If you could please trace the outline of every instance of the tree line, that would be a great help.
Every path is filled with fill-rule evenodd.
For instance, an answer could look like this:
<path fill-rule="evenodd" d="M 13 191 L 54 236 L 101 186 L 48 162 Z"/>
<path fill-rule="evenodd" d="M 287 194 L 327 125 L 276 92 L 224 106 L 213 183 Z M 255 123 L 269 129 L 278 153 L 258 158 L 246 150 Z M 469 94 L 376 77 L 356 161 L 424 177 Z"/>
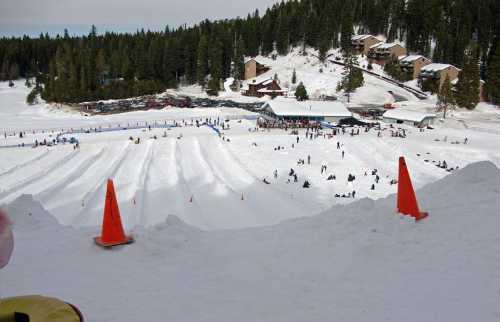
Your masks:
<path fill-rule="evenodd" d="M 198 83 L 214 93 L 220 90 L 222 80 L 230 76 L 241 79 L 244 73 L 244 57 L 271 54 L 286 55 L 292 47 L 312 47 L 318 50 L 320 59 L 324 61 L 330 48 L 342 48 L 348 52 L 353 33 L 383 34 L 391 41 L 396 39 L 404 41 L 409 51 L 427 56 L 438 62 L 453 64 L 460 68 L 464 66 L 466 58 L 464 54 L 474 44 L 474 55 L 479 59 L 481 78 L 487 81 L 488 96 L 492 102 L 500 102 L 499 72 L 500 58 L 500 2 L 495 0 L 314 0 L 291 0 L 273 5 L 262 14 L 257 10 L 246 17 L 214 21 L 207 20 L 190 27 L 168 28 L 158 32 L 139 30 L 133 34 L 109 32 L 99 34 L 93 26 L 88 35 L 70 36 L 67 31 L 55 38 L 43 33 L 38 37 L 0 38 L 0 81 L 23 77 L 36 79 L 35 90 L 41 93 L 45 100 L 59 102 L 78 102 L 101 99 L 120 98 L 153 93 L 178 86 Z"/>

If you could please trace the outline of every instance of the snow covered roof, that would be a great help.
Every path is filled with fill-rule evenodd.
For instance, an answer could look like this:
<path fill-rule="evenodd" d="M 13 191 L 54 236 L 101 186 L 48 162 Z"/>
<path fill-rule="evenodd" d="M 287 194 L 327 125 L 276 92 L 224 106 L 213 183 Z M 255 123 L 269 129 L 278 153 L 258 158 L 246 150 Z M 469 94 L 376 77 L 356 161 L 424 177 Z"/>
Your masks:
<path fill-rule="evenodd" d="M 256 58 L 250 57 L 251 58 L 246 58 L 244 59 L 244 63 L 246 64 L 251 61 L 254 61 L 258 64 L 263 65 L 265 65 L 256 60 Z"/>
<path fill-rule="evenodd" d="M 421 55 L 409 55 L 407 56 L 402 56 L 400 59 L 401 62 L 414 62 L 422 58 L 431 61 L 425 57 Z"/>
<path fill-rule="evenodd" d="M 265 89 L 261 89 L 256 92 L 263 93 L 284 93 L 288 91 L 285 89 L 275 90 L 267 89 L 263 88 Z"/>
<path fill-rule="evenodd" d="M 352 41 L 364 40 L 371 37 L 375 37 L 374 36 L 366 34 L 362 35 L 356 35 L 351 38 Z"/>
<path fill-rule="evenodd" d="M 427 118 L 435 118 L 436 116 L 435 114 L 427 113 L 420 112 L 406 109 L 397 108 L 390 110 L 386 111 L 383 115 L 384 118 L 391 119 L 399 120 L 403 121 L 420 122 Z"/>
<path fill-rule="evenodd" d="M 384 49 L 389 49 L 399 45 L 400 46 L 402 46 L 398 43 L 394 43 L 394 42 L 392 43 L 382 43 L 378 44 L 377 48 Z"/>
<path fill-rule="evenodd" d="M 313 117 L 351 117 L 352 113 L 348 111 L 345 105 L 341 102 L 311 101 L 299 102 L 292 100 L 282 100 L 276 99 L 266 103 L 263 107 L 271 109 L 274 114 L 278 116 L 290 116 Z"/>
<path fill-rule="evenodd" d="M 448 64 L 432 63 L 422 67 L 421 71 L 424 72 L 434 72 L 444 70 L 450 67 L 455 68 L 456 68 L 455 66 Z"/>

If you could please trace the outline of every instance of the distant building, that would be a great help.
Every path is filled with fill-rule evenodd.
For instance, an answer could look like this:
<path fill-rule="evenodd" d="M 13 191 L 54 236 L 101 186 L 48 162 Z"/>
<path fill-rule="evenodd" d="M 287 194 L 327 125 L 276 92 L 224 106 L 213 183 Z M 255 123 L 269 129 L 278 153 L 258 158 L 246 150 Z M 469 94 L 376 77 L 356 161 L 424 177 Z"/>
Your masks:
<path fill-rule="evenodd" d="M 421 84 L 428 80 L 435 80 L 438 84 L 438 90 L 440 89 L 446 78 L 448 76 L 451 82 L 458 78 L 458 75 L 460 70 L 456 67 L 452 65 L 446 64 L 432 63 L 422 67 L 419 76 L 419 80 Z"/>
<path fill-rule="evenodd" d="M 385 123 L 405 124 L 414 126 L 419 127 L 425 127 L 433 124 L 436 118 L 435 114 L 426 113 L 415 111 L 398 108 L 386 111 L 383 115 L 383 119 Z"/>
<path fill-rule="evenodd" d="M 421 69 L 425 66 L 431 64 L 432 62 L 431 60 L 423 56 L 419 55 L 409 55 L 407 56 L 403 56 L 399 57 L 399 63 L 401 67 L 402 70 L 412 76 L 412 79 L 416 79 L 419 77 Z"/>
<path fill-rule="evenodd" d="M 272 79 L 268 79 L 263 81 L 258 82 L 254 80 L 254 81 L 248 84 L 246 88 L 244 88 L 244 93 L 243 95 L 247 96 L 258 97 L 262 97 L 266 95 L 273 97 L 279 96 L 283 96 L 287 91 L 286 89 L 282 89 L 276 80 Z"/>
<path fill-rule="evenodd" d="M 381 43 L 381 41 L 374 36 L 372 35 L 356 35 L 351 38 L 351 45 L 354 50 L 367 56 L 370 49 L 370 47 L 376 44 Z"/>
<path fill-rule="evenodd" d="M 245 72 L 244 79 L 246 80 L 251 79 L 257 77 L 270 70 L 270 68 L 258 62 L 253 58 L 252 58 L 245 61 Z"/>
<path fill-rule="evenodd" d="M 406 48 L 397 43 L 377 43 L 379 44 L 372 45 L 369 50 L 368 55 L 369 58 L 378 62 L 382 63 L 387 60 L 393 57 L 395 58 L 407 55 L 407 51 Z"/>
<path fill-rule="evenodd" d="M 298 102 L 294 100 L 276 99 L 266 103 L 263 108 L 263 113 L 276 119 L 282 120 L 305 121 L 323 121 L 337 123 L 341 120 L 352 117 L 352 114 L 343 103 L 336 101 L 332 102 L 322 101 L 310 101 Z"/>

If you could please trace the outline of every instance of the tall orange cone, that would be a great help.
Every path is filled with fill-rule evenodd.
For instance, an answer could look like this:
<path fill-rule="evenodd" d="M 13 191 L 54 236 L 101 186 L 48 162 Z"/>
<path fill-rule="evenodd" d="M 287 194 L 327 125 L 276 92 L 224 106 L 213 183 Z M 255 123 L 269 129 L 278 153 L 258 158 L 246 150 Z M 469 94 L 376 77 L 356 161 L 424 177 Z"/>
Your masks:
<path fill-rule="evenodd" d="M 113 182 L 110 178 L 107 182 L 107 188 L 104 212 L 102 230 L 101 236 L 93 238 L 96 244 L 103 247 L 111 247 L 119 245 L 128 244 L 132 243 L 134 241 L 132 237 L 126 236 L 122 225 L 120 213 L 117 200 Z"/>
<path fill-rule="evenodd" d="M 411 180 L 404 157 L 399 157 L 399 174 L 398 183 L 397 206 L 397 212 L 406 215 L 413 217 L 418 221 L 428 216 L 428 213 L 424 212 L 420 212 L 415 194 Z"/>

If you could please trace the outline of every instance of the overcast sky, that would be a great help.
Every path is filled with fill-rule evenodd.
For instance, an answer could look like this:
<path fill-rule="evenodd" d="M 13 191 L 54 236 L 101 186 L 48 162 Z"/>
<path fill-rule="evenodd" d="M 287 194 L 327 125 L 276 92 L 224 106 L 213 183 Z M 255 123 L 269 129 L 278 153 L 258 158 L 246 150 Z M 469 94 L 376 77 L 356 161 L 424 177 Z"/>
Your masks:
<path fill-rule="evenodd" d="M 257 8 L 263 10 L 279 0 L 0 0 L 0 35 L 21 35 L 25 33 L 32 35 L 37 35 L 41 32 L 61 32 L 66 27 L 73 33 L 86 32 L 93 23 L 102 29 L 111 29 L 119 31 L 132 31 L 138 28 L 153 29 L 162 29 L 165 25 L 178 26 L 185 23 L 190 24 L 196 23 L 206 18 L 213 19 L 243 16 Z"/>

